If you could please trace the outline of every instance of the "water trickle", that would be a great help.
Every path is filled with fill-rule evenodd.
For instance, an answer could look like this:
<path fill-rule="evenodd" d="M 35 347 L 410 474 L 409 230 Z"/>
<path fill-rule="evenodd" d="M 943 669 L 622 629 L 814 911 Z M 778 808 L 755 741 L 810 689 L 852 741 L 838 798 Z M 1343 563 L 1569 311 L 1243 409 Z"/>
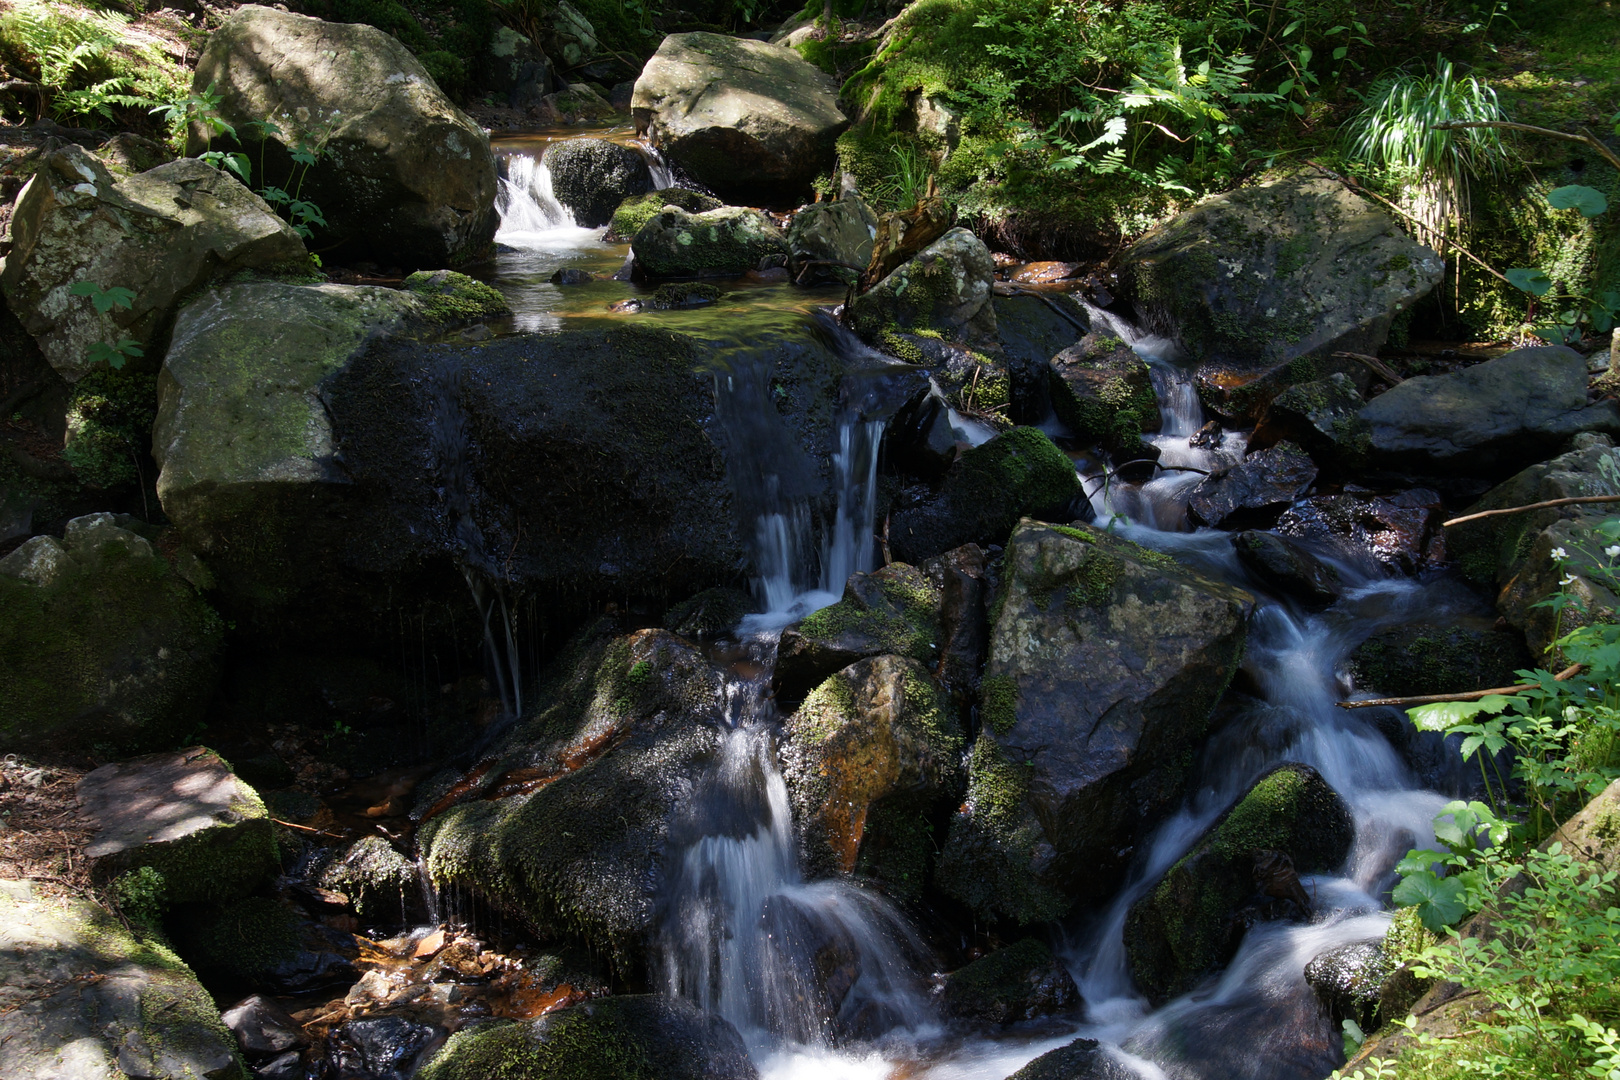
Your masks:
<path fill-rule="evenodd" d="M 505 176 L 500 179 L 495 206 L 501 222 L 495 236 L 496 242 L 513 248 L 550 251 L 597 245 L 603 230 L 581 227 L 575 221 L 572 212 L 554 196 L 552 177 L 543 155 L 539 158 L 514 152 L 503 158 Z"/>

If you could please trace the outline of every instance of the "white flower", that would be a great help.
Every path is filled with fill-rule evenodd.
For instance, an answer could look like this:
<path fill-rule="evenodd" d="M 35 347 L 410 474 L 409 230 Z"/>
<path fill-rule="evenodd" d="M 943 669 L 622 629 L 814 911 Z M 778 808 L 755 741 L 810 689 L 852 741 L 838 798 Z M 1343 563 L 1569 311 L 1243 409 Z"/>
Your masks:
<path fill-rule="evenodd" d="M 1560 581 L 1561 587 L 1566 587 L 1574 583 L 1576 579 L 1571 575 L 1565 575 Z"/>
<path fill-rule="evenodd" d="M 1620 555 L 1620 545 L 1612 545 L 1605 548 L 1604 553 L 1607 557 L 1614 558 Z"/>
<path fill-rule="evenodd" d="M 1551 552 L 1551 557 L 1555 560 L 1563 560 L 1567 558 L 1567 552 L 1561 547 L 1554 547 Z"/>

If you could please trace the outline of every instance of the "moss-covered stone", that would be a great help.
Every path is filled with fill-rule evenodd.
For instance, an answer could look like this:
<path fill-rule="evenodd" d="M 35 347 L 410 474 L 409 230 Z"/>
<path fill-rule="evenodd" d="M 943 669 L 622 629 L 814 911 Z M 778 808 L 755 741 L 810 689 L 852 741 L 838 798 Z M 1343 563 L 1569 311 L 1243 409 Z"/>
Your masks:
<path fill-rule="evenodd" d="M 795 704 L 830 675 L 862 659 L 885 653 L 908 657 L 931 667 L 937 661 L 941 635 L 940 619 L 941 592 L 924 573 L 909 564 L 896 562 L 871 573 L 852 574 L 839 602 L 816 611 L 782 631 L 771 683 L 779 700 Z"/>
<path fill-rule="evenodd" d="M 367 836 L 357 841 L 339 856 L 326 863 L 317 880 L 322 887 L 348 895 L 357 915 L 371 924 L 397 925 L 405 923 L 422 908 L 420 877 L 415 863 L 398 852 L 381 836 Z"/>
<path fill-rule="evenodd" d="M 1082 443 L 1126 449 L 1139 445 L 1142 433 L 1158 431 L 1160 424 L 1159 406 L 1147 365 L 1118 338 L 1092 332 L 1076 344 L 1057 353 L 1049 362 L 1050 399 L 1056 415 Z"/>
<path fill-rule="evenodd" d="M 1073 462 L 1039 429 L 1023 427 L 1012 429 L 962 454 L 949 470 L 933 501 L 898 511 L 892 516 L 889 536 L 891 549 L 896 557 L 915 564 L 967 543 L 1001 545 L 1022 516 L 1047 517 L 1067 521 L 1069 506 L 1082 489 Z"/>
<path fill-rule="evenodd" d="M 987 309 L 995 264 L 986 246 L 966 228 L 954 228 L 856 298 L 847 313 L 850 324 L 865 340 L 874 341 L 894 329 L 930 329 L 955 334 L 988 310 L 989 329 L 993 331 L 994 309 Z"/>
<path fill-rule="evenodd" d="M 352 961 L 358 950 L 352 936 L 314 923 L 285 902 L 255 895 L 223 906 L 186 905 L 174 908 L 166 925 L 177 950 L 192 966 L 201 978 L 226 1000 L 251 988 L 281 994 L 300 994 L 324 987 L 350 984 L 359 976 Z"/>
<path fill-rule="evenodd" d="M 1388 696 L 1411 696 L 1465 692 L 1515 684 L 1518 670 L 1534 666 L 1518 632 L 1477 626 L 1414 624 L 1377 633 L 1358 646 L 1349 659 L 1349 668 L 1357 686 Z"/>
<path fill-rule="evenodd" d="M 499 1022 L 468 1027 L 454 1035 L 417 1073 L 421 1080 L 628 1080 L 755 1080 L 757 1075 L 738 1032 L 725 1020 L 703 1012 L 684 1000 L 652 995 L 607 997 L 553 1012 L 533 1021 Z"/>
<path fill-rule="evenodd" d="M 721 201 L 710 196 L 675 186 L 625 198 L 613 212 L 608 231 L 604 238 L 605 242 L 627 243 L 654 217 L 666 206 L 674 206 L 695 215 L 722 208 Z"/>
<path fill-rule="evenodd" d="M 573 213 L 575 223 L 584 227 L 595 228 L 617 220 L 617 209 L 629 200 L 647 194 L 653 183 L 646 159 L 634 148 L 599 138 L 574 138 L 551 142 L 544 155 L 544 162 L 550 173 L 554 196 Z M 575 111 L 563 104 L 562 111 Z"/>
<path fill-rule="evenodd" d="M 652 277 L 739 276 L 773 257 L 787 261 L 787 238 L 763 212 L 751 208 L 729 206 L 694 214 L 673 205 L 661 208 L 634 234 L 630 244 L 638 264 Z"/>
<path fill-rule="evenodd" d="M 944 982 L 942 1003 L 946 1011 L 956 1017 L 985 1023 L 1004 1024 L 1073 1011 L 1081 1005 L 1080 993 L 1066 969 L 1038 939 L 1029 938 L 990 953 L 951 973 Z"/>
<path fill-rule="evenodd" d="M 1256 857 L 1269 852 L 1288 856 L 1299 874 L 1334 871 L 1348 855 L 1355 833 L 1348 807 L 1315 771 L 1306 765 L 1290 763 L 1278 766 L 1256 782 L 1130 910 L 1125 929 L 1126 947 L 1136 984 L 1155 1002 L 1162 1002 L 1192 988 L 1198 980 L 1227 961 L 1240 943 L 1241 933 L 1234 934 L 1233 913 L 1257 890 Z"/>
<path fill-rule="evenodd" d="M 652 297 L 652 307 L 662 310 L 679 309 L 704 306 L 715 303 L 724 295 L 723 289 L 711 284 L 696 282 L 663 284 L 655 290 Z"/>
<path fill-rule="evenodd" d="M 404 290 L 421 298 L 420 313 L 425 319 L 446 324 L 456 324 L 510 315 L 512 310 L 504 295 L 489 285 L 457 272 L 448 270 L 430 271 L 416 271 L 404 280 Z"/>
<path fill-rule="evenodd" d="M 684 637 L 702 637 L 718 635 L 735 628 L 745 616 L 758 611 L 758 605 L 751 596 L 737 589 L 724 587 L 705 590 L 669 608 L 664 617 L 664 623 L 671 631 Z"/>

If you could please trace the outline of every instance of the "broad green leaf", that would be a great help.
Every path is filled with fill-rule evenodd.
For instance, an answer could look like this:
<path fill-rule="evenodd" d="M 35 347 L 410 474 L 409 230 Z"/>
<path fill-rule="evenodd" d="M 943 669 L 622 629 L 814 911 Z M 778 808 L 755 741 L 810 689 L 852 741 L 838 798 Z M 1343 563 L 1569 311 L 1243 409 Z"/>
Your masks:
<path fill-rule="evenodd" d="M 1348 48 L 1343 46 L 1333 49 L 1332 57 L 1335 61 L 1344 59 L 1348 52 Z"/>
<path fill-rule="evenodd" d="M 1506 271 L 1505 276 L 1514 287 L 1538 297 L 1546 295 L 1552 288 L 1554 283 L 1544 270 L 1537 268 L 1514 268 Z"/>
<path fill-rule="evenodd" d="M 1399 906 L 1416 906 L 1420 919 L 1426 927 L 1437 934 L 1459 921 L 1469 912 L 1463 900 L 1464 888 L 1461 882 L 1425 871 L 1405 878 L 1392 891 L 1392 901 Z"/>
<path fill-rule="evenodd" d="M 1287 79 L 1278 86 L 1276 93 L 1280 96 L 1286 96 L 1291 93 L 1296 84 L 1294 79 Z"/>
<path fill-rule="evenodd" d="M 1556 209 L 1577 209 L 1584 217 L 1593 217 L 1604 213 L 1608 207 L 1607 199 L 1601 191 L 1581 185 L 1568 185 L 1554 189 L 1547 195 L 1548 204 Z"/>
<path fill-rule="evenodd" d="M 1506 709 L 1512 699 L 1503 695 L 1491 695 L 1474 702 L 1445 702 L 1408 709 L 1408 715 L 1419 730 L 1444 732 L 1480 714 L 1496 715 Z"/>

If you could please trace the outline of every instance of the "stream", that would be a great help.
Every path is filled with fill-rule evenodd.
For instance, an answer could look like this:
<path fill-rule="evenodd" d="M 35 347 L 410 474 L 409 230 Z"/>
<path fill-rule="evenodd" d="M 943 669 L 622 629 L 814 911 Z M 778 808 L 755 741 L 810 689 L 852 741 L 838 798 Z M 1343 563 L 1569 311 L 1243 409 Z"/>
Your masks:
<path fill-rule="evenodd" d="M 1303 979 L 1306 962 L 1330 947 L 1380 936 L 1389 919 L 1383 908 L 1399 857 L 1432 841 L 1431 819 L 1453 795 L 1425 788 L 1368 714 L 1335 707 L 1349 693 L 1344 661 L 1359 642 L 1387 626 L 1479 612 L 1480 601 L 1444 575 L 1397 578 L 1362 551 L 1317 546 L 1314 553 L 1340 573 L 1344 595 L 1327 610 L 1313 613 L 1268 592 L 1239 565 L 1226 532 L 1189 526 L 1185 501 L 1200 472 L 1164 470 L 1141 486 L 1083 473 L 1097 523 L 1257 596 L 1240 683 L 1223 702 L 1224 720 L 1201 750 L 1186 803 L 1139 843 L 1125 884 L 1107 904 L 1044 930 L 1086 1000 L 1079 1019 L 1026 1022 L 991 1037 L 954 1034 L 936 1014 L 929 990 L 937 961 L 903 913 L 876 893 L 846 881 L 805 881 L 798 865 L 789 800 L 773 747 L 778 717 L 768 691 L 777 635 L 785 625 L 837 600 L 848 575 L 873 568 L 876 494 L 885 416 L 868 395 L 846 390 L 830 467 L 837 506 L 826 521 L 773 461 L 764 388 L 746 356 L 757 341 L 814 334 L 877 370 L 889 363 L 819 313 L 843 301 L 841 288 L 729 282 L 724 316 L 699 309 L 609 316 L 607 305 L 641 293 L 636 285 L 607 278 L 625 262 L 628 245 L 604 243 L 601 229 L 582 229 L 553 197 L 540 154 L 544 136 L 496 141 L 503 165 L 499 254 L 487 278 L 512 301 L 512 330 L 542 331 L 609 318 L 632 318 L 692 334 L 737 357 L 715 369 L 720 420 L 751 456 L 731 481 L 753 514 L 754 590 L 765 612 L 747 618 L 720 646 L 732 658 L 730 723 L 720 761 L 700 786 L 681 822 L 656 975 L 661 986 L 727 1018 L 741 1032 L 762 1075 L 770 1080 L 925 1077 L 937 1080 L 1002 1080 L 1035 1056 L 1081 1037 L 1099 1040 L 1124 1075 L 1175 1080 L 1316 1080 L 1341 1062 L 1340 1035 Z M 1302 878 L 1315 908 L 1309 922 L 1262 922 L 1248 931 L 1235 958 L 1216 980 L 1155 1010 L 1132 986 L 1123 935 L 1127 910 L 1265 770 L 1285 760 L 1313 766 L 1351 807 L 1355 825 L 1354 850 L 1337 873 Z M 1168 342 L 1143 336 L 1114 314 L 1092 309 L 1093 322 L 1122 338 L 1149 363 L 1161 405 L 1160 464 L 1208 472 L 1241 459 L 1245 435 L 1229 432 L 1212 448 L 1189 445 L 1205 420 L 1191 379 Z M 816 943 L 832 940 L 858 957 L 857 976 L 831 1020 L 813 989 Z M 588 269 L 603 279 L 569 287 L 550 283 L 552 273 L 567 268 Z"/>

